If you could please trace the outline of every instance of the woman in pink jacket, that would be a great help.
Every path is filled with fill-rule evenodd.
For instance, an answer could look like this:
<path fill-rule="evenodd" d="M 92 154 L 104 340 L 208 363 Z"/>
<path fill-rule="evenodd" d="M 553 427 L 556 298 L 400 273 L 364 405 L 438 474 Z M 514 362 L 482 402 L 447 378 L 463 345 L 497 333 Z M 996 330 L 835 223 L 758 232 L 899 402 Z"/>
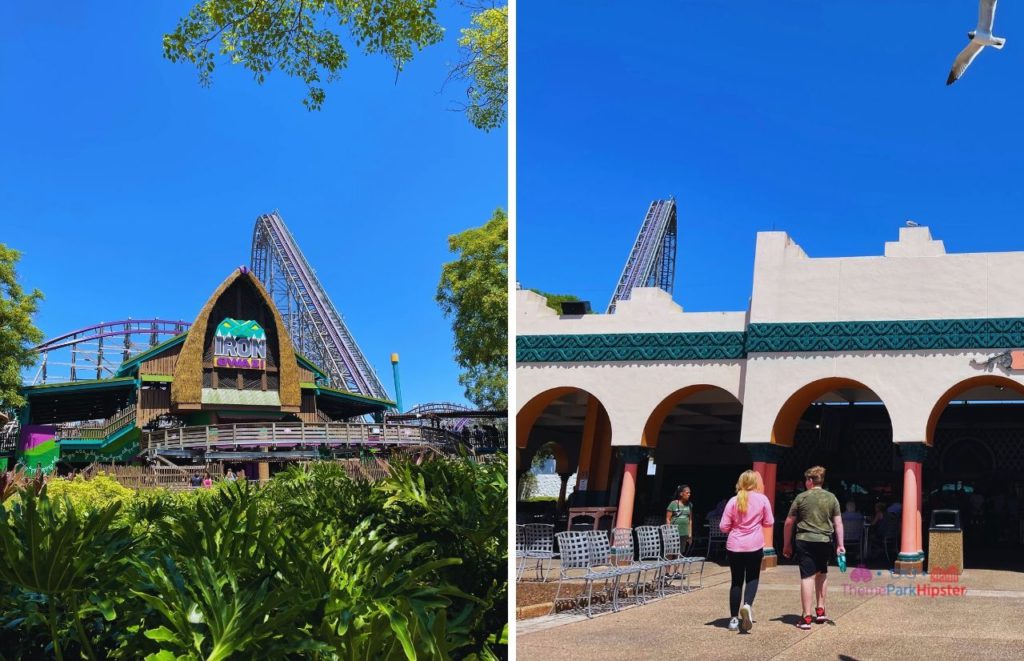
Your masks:
<path fill-rule="evenodd" d="M 752 627 L 752 606 L 757 590 L 764 545 L 763 527 L 773 525 L 774 521 L 770 501 L 763 494 L 763 484 L 760 474 L 752 470 L 747 470 L 740 476 L 736 486 L 737 495 L 728 501 L 721 519 L 720 529 L 728 534 L 726 546 L 731 572 L 730 604 L 731 618 L 728 629 L 748 632 Z"/>

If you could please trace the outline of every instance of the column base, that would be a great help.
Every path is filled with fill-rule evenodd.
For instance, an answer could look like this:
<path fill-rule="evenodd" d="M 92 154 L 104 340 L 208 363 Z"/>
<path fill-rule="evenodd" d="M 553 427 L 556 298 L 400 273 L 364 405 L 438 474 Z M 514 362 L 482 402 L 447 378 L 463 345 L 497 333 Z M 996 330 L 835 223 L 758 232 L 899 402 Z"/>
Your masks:
<path fill-rule="evenodd" d="M 778 557 L 774 549 L 765 547 L 764 554 L 762 559 L 761 568 L 762 571 L 766 569 L 776 567 L 778 564 Z"/>
<path fill-rule="evenodd" d="M 922 551 L 917 553 L 898 554 L 895 562 L 894 573 L 902 575 L 911 575 L 922 574 L 924 570 L 925 555 Z"/>

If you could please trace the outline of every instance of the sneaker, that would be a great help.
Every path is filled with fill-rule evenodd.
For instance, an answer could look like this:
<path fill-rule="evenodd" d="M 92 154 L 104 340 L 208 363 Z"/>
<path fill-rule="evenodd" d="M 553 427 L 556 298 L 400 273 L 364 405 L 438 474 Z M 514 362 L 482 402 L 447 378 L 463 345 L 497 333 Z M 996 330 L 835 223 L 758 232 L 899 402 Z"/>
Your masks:
<path fill-rule="evenodd" d="M 815 610 L 815 621 L 818 623 L 827 623 L 828 619 L 823 608 L 817 607 Z"/>
<path fill-rule="evenodd" d="M 727 628 L 731 631 L 737 631 L 739 628 L 739 621 L 737 617 L 732 617 Z"/>
<path fill-rule="evenodd" d="M 810 630 L 812 627 L 812 623 L 814 619 L 811 615 L 804 615 L 796 624 L 797 628 L 804 630 Z"/>
<path fill-rule="evenodd" d="M 752 613 L 752 607 L 748 604 L 743 604 L 740 609 L 740 616 L 741 620 L 740 625 L 740 630 L 744 632 L 748 632 L 751 630 L 753 622 Z"/>

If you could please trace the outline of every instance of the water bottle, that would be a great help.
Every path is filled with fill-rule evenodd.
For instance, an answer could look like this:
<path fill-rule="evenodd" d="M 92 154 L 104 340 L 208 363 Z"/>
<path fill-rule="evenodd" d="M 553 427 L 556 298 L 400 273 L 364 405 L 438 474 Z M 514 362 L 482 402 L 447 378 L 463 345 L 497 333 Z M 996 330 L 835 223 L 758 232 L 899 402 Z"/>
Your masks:
<path fill-rule="evenodd" d="M 847 568 L 846 556 L 844 552 L 838 555 L 837 561 L 839 568 L 841 572 L 845 573 Z"/>

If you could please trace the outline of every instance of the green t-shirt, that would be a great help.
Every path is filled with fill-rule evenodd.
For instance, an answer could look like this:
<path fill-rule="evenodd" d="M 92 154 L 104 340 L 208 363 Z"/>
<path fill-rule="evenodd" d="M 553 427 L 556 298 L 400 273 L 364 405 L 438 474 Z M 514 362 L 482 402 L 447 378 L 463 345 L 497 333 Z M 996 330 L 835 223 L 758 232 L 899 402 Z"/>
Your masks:
<path fill-rule="evenodd" d="M 797 528 L 796 539 L 801 541 L 816 542 L 831 542 L 834 531 L 833 518 L 841 515 L 840 507 L 837 499 L 832 493 L 820 488 L 814 488 L 798 494 L 789 511 L 789 515 L 797 518 Z"/>
<path fill-rule="evenodd" d="M 677 526 L 680 537 L 684 539 L 691 536 L 692 504 L 680 505 L 677 500 L 672 500 L 668 506 L 667 511 L 672 513 L 671 523 Z"/>

